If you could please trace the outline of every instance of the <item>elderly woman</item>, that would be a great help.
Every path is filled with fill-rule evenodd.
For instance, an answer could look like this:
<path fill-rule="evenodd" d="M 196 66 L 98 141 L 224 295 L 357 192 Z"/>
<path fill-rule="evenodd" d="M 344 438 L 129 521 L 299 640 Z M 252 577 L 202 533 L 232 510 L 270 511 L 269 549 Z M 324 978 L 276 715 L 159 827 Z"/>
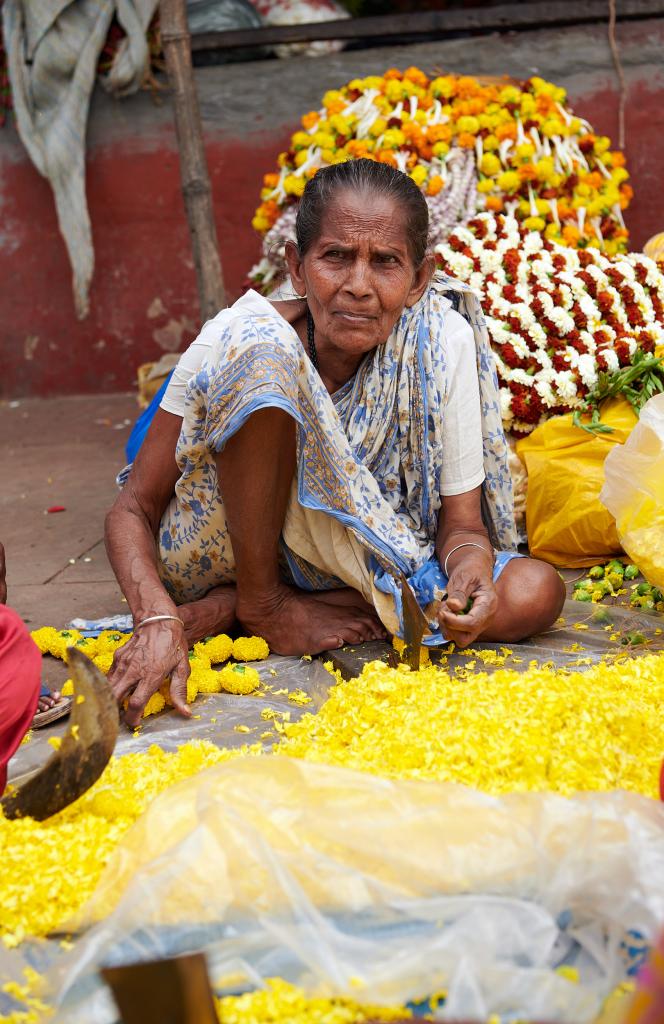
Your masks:
<path fill-rule="evenodd" d="M 285 247 L 295 299 L 271 302 L 252 291 L 206 324 L 179 364 L 125 486 L 107 520 L 108 553 L 134 617 L 135 636 L 117 655 L 110 677 L 118 700 L 130 695 L 127 721 L 136 723 L 150 694 L 170 675 L 173 704 L 186 715 L 187 647 L 195 640 L 239 623 L 245 632 L 262 635 L 277 654 L 314 653 L 399 632 L 401 612 L 398 578 L 404 572 L 431 625 L 432 641 L 517 640 L 549 627 L 559 613 L 565 592 L 558 574 L 549 565 L 516 555 L 510 483 L 493 363 L 478 301 L 464 286 L 433 272 L 427 251 L 428 209 L 420 191 L 408 176 L 376 161 L 360 160 L 322 169 L 307 184 L 297 216 L 296 240 Z"/>

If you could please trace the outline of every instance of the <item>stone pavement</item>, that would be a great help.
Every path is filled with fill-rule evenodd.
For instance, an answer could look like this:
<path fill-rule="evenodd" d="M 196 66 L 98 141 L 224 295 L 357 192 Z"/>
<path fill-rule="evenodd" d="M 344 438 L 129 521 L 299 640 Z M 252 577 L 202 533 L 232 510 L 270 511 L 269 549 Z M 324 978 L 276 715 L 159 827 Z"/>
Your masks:
<path fill-rule="evenodd" d="M 0 403 L 0 539 L 6 548 L 8 600 L 32 629 L 42 625 L 60 626 L 77 615 L 88 618 L 127 611 L 104 550 L 103 535 L 104 517 L 117 492 L 114 476 L 124 464 L 124 446 L 139 411 L 134 394 L 25 400 Z M 58 682 L 60 664 L 56 665 L 49 682 Z M 62 505 L 66 511 L 48 514 L 47 508 Z"/>

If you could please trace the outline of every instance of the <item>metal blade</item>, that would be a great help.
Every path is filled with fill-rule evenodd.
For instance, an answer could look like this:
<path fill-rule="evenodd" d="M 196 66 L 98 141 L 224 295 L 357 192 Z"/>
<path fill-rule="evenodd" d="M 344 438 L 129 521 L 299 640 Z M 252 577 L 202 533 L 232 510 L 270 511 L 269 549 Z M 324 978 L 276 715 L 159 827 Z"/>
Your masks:
<path fill-rule="evenodd" d="M 400 573 L 401 590 L 404 627 L 404 639 L 406 645 L 403 652 L 402 659 L 413 670 L 419 669 L 421 645 L 424 634 L 430 632 L 429 625 L 412 591 L 404 574 Z"/>
<path fill-rule="evenodd" d="M 42 767 L 16 790 L 5 795 L 1 803 L 5 818 L 31 817 L 39 822 L 55 814 L 79 798 L 101 775 L 113 752 L 119 729 L 119 714 L 116 700 L 104 675 L 80 650 L 70 647 L 67 653 L 74 686 L 74 695 L 68 732 L 62 738 L 61 746 Z"/>

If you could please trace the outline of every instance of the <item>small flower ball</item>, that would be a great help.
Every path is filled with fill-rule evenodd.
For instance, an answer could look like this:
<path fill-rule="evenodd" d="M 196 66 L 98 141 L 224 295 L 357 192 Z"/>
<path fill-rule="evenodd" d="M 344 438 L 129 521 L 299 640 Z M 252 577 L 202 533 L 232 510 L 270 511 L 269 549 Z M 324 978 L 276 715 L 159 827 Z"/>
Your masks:
<path fill-rule="evenodd" d="M 250 637 L 240 637 L 235 640 L 232 647 L 232 653 L 235 660 L 244 662 L 248 661 L 265 660 L 269 654 L 269 648 L 267 642 L 263 639 L 256 636 Z"/>
<path fill-rule="evenodd" d="M 229 693 L 240 695 L 248 694 L 257 689 L 260 683 L 260 677 L 258 672 L 254 669 L 250 667 L 242 665 L 228 665 L 217 674 L 220 676 L 222 689 Z"/>
<path fill-rule="evenodd" d="M 229 636 L 225 634 L 220 634 L 217 636 L 213 637 L 198 645 L 193 649 L 197 653 L 197 647 L 202 647 L 211 664 L 217 664 L 226 661 L 230 657 L 233 652 L 233 642 Z"/>
<path fill-rule="evenodd" d="M 221 677 L 221 673 L 211 668 L 198 670 L 196 673 L 196 680 L 198 687 L 198 692 L 209 694 L 221 692 L 223 688 Z"/>

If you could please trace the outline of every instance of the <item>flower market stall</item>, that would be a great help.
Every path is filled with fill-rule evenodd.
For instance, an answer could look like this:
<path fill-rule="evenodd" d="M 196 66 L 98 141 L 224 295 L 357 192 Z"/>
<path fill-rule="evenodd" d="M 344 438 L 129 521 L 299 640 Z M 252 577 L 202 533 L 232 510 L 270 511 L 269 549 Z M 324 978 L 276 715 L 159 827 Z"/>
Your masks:
<path fill-rule="evenodd" d="M 99 976 L 99 968 L 205 950 L 221 1022 L 367 1023 L 373 1019 L 595 1022 L 611 1000 L 626 997 L 664 919 L 664 714 L 664 595 L 633 566 L 614 561 L 592 570 L 551 631 L 515 647 L 484 643 L 458 652 L 451 644 L 424 656 L 419 671 L 398 663 L 383 643 L 365 645 L 357 671 L 343 674 L 343 652 L 328 663 L 272 656 L 260 637 L 212 637 L 192 648 L 187 698 L 194 713 L 184 726 L 168 707 L 168 690 L 153 695 L 140 729 L 123 734 L 108 769 L 79 801 L 45 822 L 0 819 L 0 972 L 0 1021 L 117 1024 L 117 1011 Z M 432 79 L 414 68 L 358 79 L 325 95 L 322 110 L 309 112 L 266 181 L 254 224 L 264 235 L 264 257 L 250 274 L 253 285 L 268 293 L 283 283 L 283 241 L 292 235 L 297 203 L 308 177 L 325 164 L 368 155 L 402 168 L 424 189 L 432 216 L 432 244 L 439 269 L 468 283 L 481 296 L 501 390 L 503 422 L 530 473 L 540 432 L 553 426 L 597 446 L 601 462 L 619 437 L 618 418 L 610 419 L 604 399 L 622 402 L 634 424 L 642 407 L 664 388 L 659 352 L 664 322 L 664 279 L 656 261 L 630 251 L 623 216 L 631 195 L 622 157 L 569 109 L 563 91 L 538 78 L 519 84 L 447 75 Z M 43 653 L 66 661 L 68 646 L 77 646 L 106 674 L 128 635 L 108 629 L 93 637 L 46 626 L 32 633 Z M 48 739 L 33 737 L 22 747 L 14 765 L 16 783 L 43 760 Z M 600 603 L 632 587 L 631 607 Z"/>
<path fill-rule="evenodd" d="M 262 258 L 249 275 L 251 284 L 267 294 L 284 279 L 283 242 L 293 236 L 298 199 L 307 180 L 321 166 L 362 156 L 384 161 L 408 173 L 425 193 L 431 217 L 431 242 L 439 269 L 470 285 L 480 296 L 496 361 L 505 431 L 514 443 L 554 415 L 574 412 L 574 424 L 609 433 L 611 426 L 601 427 L 599 405 L 608 396 L 625 396 L 637 412 L 648 398 L 664 389 L 664 367 L 655 349 L 664 341 L 664 276 L 654 259 L 630 252 L 623 214 L 633 196 L 623 154 L 568 107 L 565 91 L 538 77 L 519 83 L 450 75 L 431 78 L 413 67 L 350 81 L 345 87 L 325 93 L 322 108 L 305 114 L 288 150 L 279 155 L 279 171 L 267 173 L 253 225 L 264 237 Z M 513 469 L 519 525 L 524 540 L 527 475 L 515 456 Z M 556 552 L 562 564 L 585 564 L 573 538 L 568 553 L 558 537 Z M 615 550 L 586 550 L 585 565 Z M 596 495 L 585 514 L 598 512 Z M 589 425 L 580 414 L 590 413 Z"/>

